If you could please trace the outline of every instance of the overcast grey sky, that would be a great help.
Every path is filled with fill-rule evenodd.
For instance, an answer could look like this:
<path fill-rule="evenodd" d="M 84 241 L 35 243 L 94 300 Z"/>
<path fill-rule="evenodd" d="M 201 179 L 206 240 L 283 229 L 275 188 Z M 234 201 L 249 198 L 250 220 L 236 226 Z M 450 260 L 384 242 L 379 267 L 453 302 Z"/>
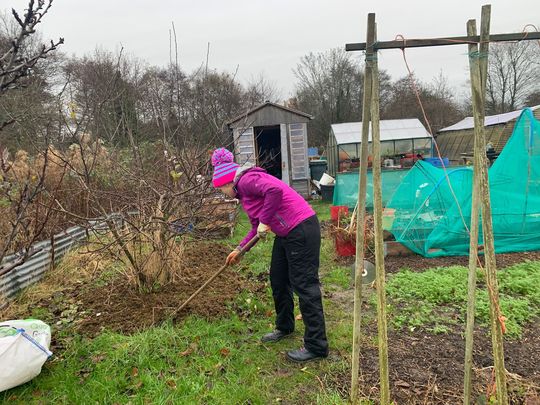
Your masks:
<path fill-rule="evenodd" d="M 320 52 L 335 47 L 344 47 L 346 43 L 365 41 L 367 13 L 377 13 L 378 40 L 393 40 L 397 34 L 412 38 L 465 35 L 466 20 L 473 18 L 480 19 L 481 5 L 489 1 L 464 0 L 444 1 L 411 0 L 407 1 L 369 0 L 154 0 L 54 0 L 54 4 L 41 27 L 44 38 L 65 37 L 64 53 L 80 56 L 92 52 L 97 46 L 114 51 L 124 46 L 125 51 L 155 65 L 166 65 L 169 59 L 169 30 L 173 21 L 175 25 L 179 47 L 179 60 L 183 69 L 189 72 L 205 62 L 208 41 L 210 45 L 209 64 L 211 68 L 234 72 L 238 66 L 238 78 L 244 83 L 263 74 L 279 89 L 283 99 L 292 94 L 296 80 L 292 71 L 302 56 L 311 52 Z M 442 70 L 458 93 L 466 91 L 464 84 L 468 76 L 467 67 L 466 46 L 449 46 L 437 48 L 408 50 L 407 54 L 411 67 L 421 79 L 429 81 Z M 526 24 L 540 25 L 540 0 L 492 0 L 491 33 L 520 32 Z M 407 74 L 399 49 L 380 52 L 379 66 L 389 72 L 394 79 Z M 25 8 L 26 0 L 2 0 L 3 7 Z"/>

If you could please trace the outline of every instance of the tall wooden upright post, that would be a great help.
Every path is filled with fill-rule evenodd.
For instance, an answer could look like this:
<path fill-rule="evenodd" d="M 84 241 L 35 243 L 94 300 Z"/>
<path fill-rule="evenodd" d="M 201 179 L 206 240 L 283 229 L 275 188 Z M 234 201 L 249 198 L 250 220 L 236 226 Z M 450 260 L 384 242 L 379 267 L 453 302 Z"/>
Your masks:
<path fill-rule="evenodd" d="M 365 57 L 364 89 L 363 96 L 361 154 L 358 199 L 358 204 L 356 212 L 357 218 L 356 241 L 355 280 L 354 303 L 353 345 L 351 363 L 351 403 L 356 404 L 358 400 L 359 372 L 360 338 L 362 291 L 362 275 L 364 267 L 365 243 L 365 236 L 364 231 L 366 199 L 368 158 L 369 128 L 371 117 L 372 79 L 372 60 L 374 52 L 373 47 L 375 40 L 375 13 L 368 14 L 367 38 L 367 45 Z"/>
<path fill-rule="evenodd" d="M 479 230 L 480 196 L 479 178 L 480 176 L 480 165 L 485 163 L 475 152 L 474 157 L 473 188 L 472 192 L 471 209 L 469 261 L 468 286 L 468 298 L 467 315 L 465 337 L 466 341 L 465 348 L 464 383 L 464 405 L 471 405 L 473 351 L 476 298 L 476 275 L 478 256 L 478 240 Z M 469 44 L 468 48 L 470 56 L 484 56 L 479 58 L 480 81 L 481 87 L 481 94 L 485 103 L 485 94 L 487 74 L 487 56 L 489 36 L 489 22 L 485 20 L 490 15 L 483 12 L 482 15 L 481 25 L 480 48 L 475 44 Z M 467 24 L 467 36 L 477 36 L 476 20 L 470 20 Z M 475 136 L 474 143 L 474 150 L 481 148 L 477 145 L 480 141 L 479 137 Z M 471 69 L 471 84 L 473 80 Z M 485 113 L 482 111 L 482 120 Z"/>
<path fill-rule="evenodd" d="M 490 5 L 484 5 L 482 9 L 482 22 L 481 31 L 484 36 L 484 53 L 473 54 L 469 55 L 475 134 L 476 141 L 474 150 L 475 160 L 478 165 L 479 179 L 477 185 L 480 189 L 482 216 L 482 225 L 485 261 L 486 283 L 490 300 L 490 320 L 492 340 L 495 373 L 497 404 L 502 405 L 508 404 L 508 398 L 506 382 L 506 372 L 504 364 L 504 355 L 502 325 L 502 317 L 500 313 L 498 287 L 496 275 L 496 266 L 489 183 L 487 168 L 487 160 L 485 152 L 484 111 L 485 107 L 484 98 L 485 87 L 482 87 L 482 74 L 480 66 L 484 68 L 488 65 L 484 62 L 480 62 L 483 58 L 487 58 L 488 45 L 487 41 L 489 36 L 490 13 L 491 9 Z"/>
<path fill-rule="evenodd" d="M 471 219 L 469 232 L 470 238 L 468 273 L 468 299 L 465 338 L 465 353 L 464 376 L 464 405 L 469 405 L 471 402 L 472 380 L 473 344 L 474 340 L 473 336 L 474 332 L 476 289 L 476 275 L 478 255 L 479 214 L 479 208 L 480 190 L 478 182 L 479 180 L 479 164 L 478 157 L 475 153 L 473 161 L 474 163 L 472 199 L 471 202 Z M 468 35 L 476 35 L 476 20 L 470 20 L 467 25 Z M 469 54 L 473 54 L 478 53 L 478 45 L 469 45 Z M 474 138 L 474 149 L 477 149 L 478 136 Z"/>
<path fill-rule="evenodd" d="M 380 401 L 381 405 L 385 405 L 390 404 L 390 396 L 388 362 L 387 317 L 386 308 L 385 276 L 383 230 L 382 225 L 382 192 L 380 138 L 380 116 L 379 93 L 379 77 L 377 57 L 377 51 L 375 51 L 371 60 L 372 78 L 372 92 L 371 115 L 372 132 L 373 176 L 373 191 L 375 254 L 376 272 L 378 338 L 380 382 Z M 375 26 L 375 40 L 376 38 L 376 24 Z"/>

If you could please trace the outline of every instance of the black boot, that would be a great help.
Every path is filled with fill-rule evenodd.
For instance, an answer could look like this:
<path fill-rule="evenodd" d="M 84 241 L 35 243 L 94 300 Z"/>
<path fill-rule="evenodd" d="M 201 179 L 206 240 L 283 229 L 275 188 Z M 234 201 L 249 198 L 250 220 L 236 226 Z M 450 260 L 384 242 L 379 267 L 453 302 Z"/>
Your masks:
<path fill-rule="evenodd" d="M 296 362 L 300 362 L 300 363 L 318 359 L 325 358 L 327 357 L 327 354 L 324 355 L 320 354 L 316 354 L 310 351 L 303 347 L 301 349 L 288 351 L 287 354 L 288 359 L 293 361 Z"/>
<path fill-rule="evenodd" d="M 261 342 L 266 343 L 272 343 L 277 342 L 282 339 L 292 334 L 292 332 L 284 332 L 276 329 L 272 332 L 266 334 L 261 337 Z"/>

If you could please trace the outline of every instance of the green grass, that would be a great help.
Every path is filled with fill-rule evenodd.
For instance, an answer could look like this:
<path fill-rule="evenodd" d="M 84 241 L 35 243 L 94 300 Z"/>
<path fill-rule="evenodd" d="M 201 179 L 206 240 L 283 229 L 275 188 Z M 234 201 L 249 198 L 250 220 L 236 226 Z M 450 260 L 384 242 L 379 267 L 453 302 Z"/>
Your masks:
<path fill-rule="evenodd" d="M 49 403 L 123 403 L 188 404 L 205 403 L 228 404 L 264 404 L 276 402 L 278 398 L 296 403 L 302 402 L 304 393 L 293 388 L 302 385 L 315 391 L 309 397 L 313 403 L 325 396 L 337 398 L 335 393 L 313 389 L 319 384 L 313 375 L 333 367 L 332 363 L 307 366 L 305 370 L 300 366 L 287 362 L 282 352 L 292 344 L 300 344 L 300 336 L 296 336 L 293 342 L 281 342 L 274 346 L 264 346 L 258 342 L 259 334 L 267 328 L 267 319 L 261 319 L 246 321 L 233 316 L 227 319 L 211 322 L 191 317 L 177 327 L 167 324 L 130 336 L 109 333 L 105 333 L 92 340 L 80 339 L 73 341 L 62 358 L 47 364 L 40 377 L 30 383 L 1 395 L 0 399 L 11 401 L 39 402 L 45 400 Z"/>
<path fill-rule="evenodd" d="M 418 327 L 425 327 L 436 333 L 445 333 L 449 325 L 463 323 L 466 315 L 467 291 L 467 268 L 457 266 L 455 267 L 433 269 L 420 273 L 404 270 L 390 278 L 387 286 L 392 324 L 398 328 L 406 328 L 413 330 Z M 499 271 L 498 276 L 501 311 L 506 318 L 507 338 L 520 338 L 524 325 L 540 315 L 540 262 L 524 262 Z M 477 290 L 476 307 L 476 321 L 486 327 L 489 322 L 489 299 L 485 287 Z M 478 272 L 479 286 L 484 285 L 482 272 Z"/>

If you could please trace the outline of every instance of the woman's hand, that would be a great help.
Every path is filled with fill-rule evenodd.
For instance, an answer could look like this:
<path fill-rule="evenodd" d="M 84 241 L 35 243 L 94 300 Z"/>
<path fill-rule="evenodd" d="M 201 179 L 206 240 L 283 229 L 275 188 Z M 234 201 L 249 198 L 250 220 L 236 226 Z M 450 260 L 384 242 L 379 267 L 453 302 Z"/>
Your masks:
<path fill-rule="evenodd" d="M 225 263 L 227 265 L 234 265 L 238 263 L 241 259 L 240 250 L 238 249 L 234 249 L 227 257 Z"/>
<path fill-rule="evenodd" d="M 257 228 L 257 235 L 258 235 L 260 239 L 265 239 L 265 238 L 270 230 L 271 230 L 269 226 L 265 224 L 261 223 L 260 222 Z"/>

